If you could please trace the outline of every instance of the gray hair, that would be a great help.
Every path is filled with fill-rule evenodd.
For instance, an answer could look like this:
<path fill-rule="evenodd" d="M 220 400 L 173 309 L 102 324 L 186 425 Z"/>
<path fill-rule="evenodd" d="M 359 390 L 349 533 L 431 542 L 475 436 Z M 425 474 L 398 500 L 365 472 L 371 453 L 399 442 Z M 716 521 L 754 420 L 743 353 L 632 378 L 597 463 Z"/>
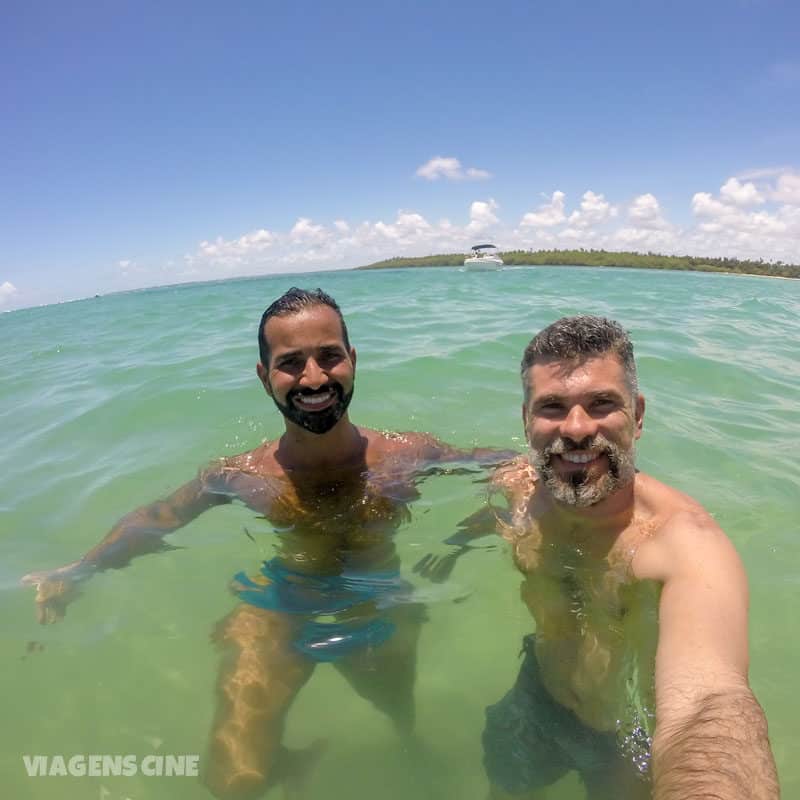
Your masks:
<path fill-rule="evenodd" d="M 521 364 L 521 375 L 527 399 L 528 389 L 526 379 L 527 372 L 534 363 L 556 360 L 576 361 L 608 354 L 615 354 L 623 368 L 627 384 L 634 398 L 638 393 L 638 382 L 632 342 L 627 331 L 617 322 L 603 317 L 584 315 L 561 318 L 536 334 L 525 349 Z"/>

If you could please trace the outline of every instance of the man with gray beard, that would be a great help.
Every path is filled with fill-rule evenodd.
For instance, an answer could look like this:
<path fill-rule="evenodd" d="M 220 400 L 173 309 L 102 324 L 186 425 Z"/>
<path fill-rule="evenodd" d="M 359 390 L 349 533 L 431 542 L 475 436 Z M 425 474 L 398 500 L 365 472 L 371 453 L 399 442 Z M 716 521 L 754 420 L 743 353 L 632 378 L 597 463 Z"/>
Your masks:
<path fill-rule="evenodd" d="M 578 771 L 591 800 L 685 800 L 715 797 L 727 800 L 777 800 L 779 791 L 764 715 L 748 685 L 747 580 L 739 557 L 723 531 L 694 499 L 634 469 L 634 444 L 641 434 L 646 401 L 639 393 L 631 340 L 618 323 L 595 316 L 563 318 L 538 333 L 526 348 L 521 365 L 524 392 L 523 421 L 531 455 L 497 471 L 493 486 L 506 497 L 507 510 L 498 515 L 502 535 L 512 544 L 515 564 L 523 575 L 521 596 L 536 621 L 536 633 L 523 639 L 523 662 L 515 685 L 500 702 L 488 708 L 483 743 L 492 797 L 541 798 L 543 789 L 574 769 Z"/>

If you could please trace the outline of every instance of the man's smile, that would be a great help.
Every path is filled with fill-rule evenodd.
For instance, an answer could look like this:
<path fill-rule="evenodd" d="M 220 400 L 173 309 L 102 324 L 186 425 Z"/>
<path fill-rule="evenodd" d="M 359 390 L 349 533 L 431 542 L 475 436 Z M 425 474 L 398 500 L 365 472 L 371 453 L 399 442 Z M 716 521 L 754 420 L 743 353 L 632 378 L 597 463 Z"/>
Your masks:
<path fill-rule="evenodd" d="M 562 459 L 571 463 L 582 464 L 586 464 L 599 458 L 604 454 L 600 453 L 583 453 L 572 451 L 564 453 L 560 456 Z"/>
<path fill-rule="evenodd" d="M 334 403 L 337 398 L 337 393 L 331 388 L 326 388 L 312 393 L 300 393 L 293 395 L 292 402 L 294 406 L 303 411 L 308 411 L 312 412 L 324 410 Z"/>

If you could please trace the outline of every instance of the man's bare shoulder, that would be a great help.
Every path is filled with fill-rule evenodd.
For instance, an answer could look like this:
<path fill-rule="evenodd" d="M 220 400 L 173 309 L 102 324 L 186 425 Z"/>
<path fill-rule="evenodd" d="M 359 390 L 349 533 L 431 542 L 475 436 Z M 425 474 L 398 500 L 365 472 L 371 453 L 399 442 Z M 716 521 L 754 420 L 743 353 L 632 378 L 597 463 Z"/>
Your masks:
<path fill-rule="evenodd" d="M 268 441 L 255 448 L 235 455 L 221 457 L 211 462 L 202 469 L 200 473 L 201 479 L 205 482 L 214 484 L 229 481 L 237 476 L 277 477 L 284 473 L 275 456 L 278 441 Z"/>
<path fill-rule="evenodd" d="M 637 477 L 637 501 L 653 522 L 651 534 L 638 550 L 632 564 L 635 575 L 641 579 L 654 579 L 663 582 L 675 573 L 700 560 L 718 557 L 728 561 L 735 552 L 730 541 L 710 513 L 694 498 L 649 476 L 640 473 Z"/>
<path fill-rule="evenodd" d="M 410 431 L 382 431 L 359 427 L 360 434 L 366 439 L 368 447 L 367 452 L 369 462 L 375 463 L 386 459 L 423 460 L 435 457 L 449 447 L 432 435 L 427 433 Z"/>

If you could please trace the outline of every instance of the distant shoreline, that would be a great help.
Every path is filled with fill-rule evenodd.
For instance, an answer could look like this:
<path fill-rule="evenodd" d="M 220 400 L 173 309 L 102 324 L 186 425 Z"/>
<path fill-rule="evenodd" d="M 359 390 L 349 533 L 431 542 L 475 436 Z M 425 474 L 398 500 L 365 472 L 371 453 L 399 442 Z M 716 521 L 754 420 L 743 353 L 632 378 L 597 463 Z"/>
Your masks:
<path fill-rule="evenodd" d="M 500 253 L 505 266 L 571 266 L 651 269 L 739 274 L 788 279 L 800 279 L 800 265 L 722 258 L 664 255 L 652 253 L 621 252 L 600 250 L 540 250 L 536 251 L 510 251 Z M 356 270 L 370 270 L 417 267 L 446 267 L 463 266 L 465 256 L 462 252 L 418 257 L 397 257 L 354 268 Z"/>

